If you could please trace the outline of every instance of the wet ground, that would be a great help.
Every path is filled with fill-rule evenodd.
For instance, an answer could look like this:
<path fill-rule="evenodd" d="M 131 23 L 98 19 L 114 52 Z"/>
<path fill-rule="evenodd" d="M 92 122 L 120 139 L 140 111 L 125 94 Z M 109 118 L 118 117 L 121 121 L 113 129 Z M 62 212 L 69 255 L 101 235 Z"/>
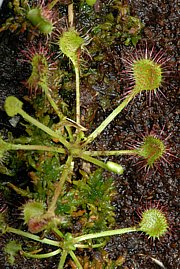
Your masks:
<path fill-rule="evenodd" d="M 158 136 L 163 129 L 162 139 L 166 139 L 167 147 L 173 155 L 177 156 L 179 148 L 178 133 L 179 122 L 178 111 L 178 92 L 179 88 L 178 73 L 178 33 L 179 29 L 178 25 L 179 17 L 177 0 L 161 1 L 139 1 L 129 1 L 132 16 L 138 16 L 145 25 L 142 35 L 141 47 L 147 42 L 149 44 L 154 44 L 157 50 L 162 49 L 167 51 L 167 57 L 172 57 L 169 62 L 170 72 L 168 73 L 162 90 L 164 95 L 160 94 L 160 97 L 153 99 L 150 106 L 145 96 L 137 97 L 107 128 L 100 138 L 96 139 L 93 148 L 120 149 L 130 144 L 133 146 L 134 140 L 139 141 L 141 136 L 148 133 L 153 130 Z M 131 226 L 138 221 L 136 211 L 150 201 L 156 200 L 167 206 L 168 216 L 170 227 L 169 233 L 159 241 L 148 240 L 145 235 L 136 233 L 113 237 L 107 245 L 106 249 L 112 259 L 116 259 L 120 256 L 125 257 L 125 261 L 121 268 L 128 269 L 156 269 L 160 268 L 173 269 L 178 269 L 180 265 L 178 253 L 179 247 L 178 236 L 179 214 L 178 180 L 179 176 L 179 164 L 177 158 L 171 157 L 167 158 L 167 162 L 161 165 L 161 171 L 156 173 L 152 172 L 147 174 L 143 169 L 139 171 L 136 160 L 119 156 L 118 160 L 112 157 L 112 160 L 120 162 L 126 168 L 123 176 L 114 176 L 118 193 L 114 203 L 116 210 L 116 215 L 117 227 L 127 227 Z M 97 105 L 97 110 L 92 128 L 99 124 L 106 117 L 121 98 L 119 96 L 123 87 L 127 85 L 128 81 L 123 82 L 121 73 L 122 65 L 121 57 L 129 51 L 129 47 L 118 44 L 112 44 L 109 49 L 105 49 L 106 57 L 98 63 L 98 70 L 101 75 L 101 79 L 91 88 L 87 85 L 87 81 L 82 82 L 82 89 L 89 89 L 89 92 L 100 93 L 96 99 Z M 6 96 L 12 94 L 19 96 L 23 96 L 21 82 L 27 76 L 21 66 L 16 60 L 18 51 L 17 47 L 22 45 L 25 39 L 24 35 L 18 36 L 9 32 L 0 33 L 0 72 L 1 76 L 0 85 L 0 104 L 2 107 Z M 48 262 L 30 261 L 27 266 L 27 261 L 22 260 L 20 265 L 12 267 L 13 268 L 49 268 Z M 2 109 L 1 110 L 0 125 L 9 125 Z M 80 30 L 80 24 L 83 19 L 83 15 L 78 13 L 78 3 L 76 7 L 77 9 L 78 27 Z M 4 264 L 3 254 L 0 252 L 0 260 L 1 268 L 10 268 Z M 111 1 L 99 1 L 98 13 L 103 9 L 103 2 L 108 3 Z M 85 102 L 87 98 L 87 93 L 82 93 L 82 101 Z M 111 93 L 106 82 L 107 80 L 111 82 Z M 6 10 L 1 15 L 0 19 L 3 20 L 6 15 Z M 52 261 L 51 267 L 56 268 L 55 262 Z M 105 99 L 109 101 L 102 105 L 102 99 L 104 103 Z"/>

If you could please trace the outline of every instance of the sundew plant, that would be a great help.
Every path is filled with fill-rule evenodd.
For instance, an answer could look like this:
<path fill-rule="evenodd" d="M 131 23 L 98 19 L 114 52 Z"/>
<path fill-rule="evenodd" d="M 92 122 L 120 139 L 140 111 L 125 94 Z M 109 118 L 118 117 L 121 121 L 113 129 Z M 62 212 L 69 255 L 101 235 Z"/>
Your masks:
<path fill-rule="evenodd" d="M 130 86 L 124 98 L 120 103 L 94 131 L 83 126 L 82 121 L 81 84 L 81 69 L 86 59 L 82 60 L 82 54 L 89 55 L 88 47 L 91 42 L 91 38 L 86 38 L 77 30 L 73 19 L 74 15 L 73 4 L 68 4 L 68 25 L 61 27 L 62 19 L 57 7 L 58 1 L 54 0 L 47 4 L 43 1 L 37 6 L 23 1 L 22 10 L 19 1 L 16 10 L 16 19 L 11 19 L 11 28 L 14 24 L 15 30 L 19 29 L 21 20 L 24 19 L 24 25 L 37 42 L 31 42 L 21 52 L 21 62 L 26 62 L 31 68 L 31 73 L 29 77 L 23 84 L 28 89 L 29 95 L 24 98 L 30 103 L 33 111 L 29 114 L 23 101 L 14 96 L 8 96 L 5 101 L 4 108 L 8 116 L 14 119 L 18 114 L 21 118 L 25 133 L 18 137 L 14 137 L 9 133 L 8 137 L 0 136 L 0 156 L 1 173 L 14 176 L 23 164 L 28 172 L 29 184 L 24 188 L 17 185 L 12 181 L 8 183 L 8 187 L 23 197 L 24 201 L 20 209 L 23 228 L 15 228 L 6 221 L 6 209 L 1 210 L 0 227 L 2 234 L 16 234 L 35 242 L 32 247 L 23 249 L 22 245 L 14 241 L 10 242 L 5 246 L 4 250 L 9 256 L 9 263 L 14 264 L 16 253 L 29 258 L 48 258 L 59 254 L 59 263 L 56 268 L 64 268 L 68 255 L 78 269 L 83 267 L 76 254 L 76 249 L 96 248 L 102 249 L 110 236 L 134 232 L 144 232 L 150 238 L 157 239 L 165 235 L 169 228 L 166 216 L 159 204 L 153 205 L 142 212 L 139 223 L 131 227 L 118 229 L 112 229 L 115 223 L 114 210 L 111 204 L 112 199 L 116 193 L 112 177 L 104 178 L 103 171 L 108 171 L 122 176 L 125 168 L 120 163 L 109 160 L 109 156 L 132 156 L 143 160 L 145 169 L 153 169 L 161 160 L 165 160 L 167 149 L 163 140 L 152 134 L 146 135 L 141 143 L 132 149 L 110 150 L 92 150 L 91 145 L 103 132 L 108 125 L 120 114 L 122 110 L 136 101 L 136 97 L 145 92 L 151 100 L 156 93 L 163 87 L 165 70 L 168 59 L 162 51 L 156 53 L 154 47 L 149 49 L 147 43 L 144 49 L 137 50 L 132 56 L 122 58 Z M 70 74 L 62 69 L 65 59 L 71 67 L 75 80 L 70 86 L 74 85 L 75 91 L 75 102 L 73 102 L 70 91 L 66 93 L 64 100 L 60 95 L 62 78 L 66 79 Z M 134 45 L 140 37 L 138 31 L 135 35 L 126 37 L 126 44 L 131 41 Z M 40 247 L 39 243 L 51 246 L 54 250 L 44 253 Z M 81 229 L 76 231 L 73 226 L 73 219 L 77 220 Z M 76 108 L 69 109 L 67 102 L 68 97 Z M 141 25 L 137 19 L 133 21 L 129 15 L 129 22 Z M 97 1 L 86 1 L 91 7 Z M 9 23 L 5 23 L 1 30 L 7 29 Z M 103 161 L 105 156 L 108 161 Z"/>

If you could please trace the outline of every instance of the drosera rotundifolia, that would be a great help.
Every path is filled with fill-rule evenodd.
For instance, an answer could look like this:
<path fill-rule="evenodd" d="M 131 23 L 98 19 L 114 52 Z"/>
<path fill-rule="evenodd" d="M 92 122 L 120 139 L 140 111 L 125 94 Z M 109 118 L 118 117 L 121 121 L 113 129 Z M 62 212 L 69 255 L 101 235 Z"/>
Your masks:
<path fill-rule="evenodd" d="M 88 234 L 83 235 L 75 237 L 70 233 L 62 234 L 61 231 L 54 227 L 52 230 L 57 237 L 61 238 L 65 241 L 61 241 L 44 238 L 40 238 L 40 237 L 31 233 L 22 231 L 11 227 L 7 225 L 4 229 L 3 226 L 3 220 L 2 218 L 0 229 L 3 230 L 3 233 L 12 233 L 17 234 L 42 243 L 43 244 L 48 244 L 56 247 L 56 250 L 48 253 L 39 254 L 35 254 L 21 250 L 21 254 L 26 257 L 33 258 L 45 258 L 54 256 L 59 254 L 62 252 L 61 258 L 57 269 L 63 269 L 64 267 L 67 256 L 70 255 L 75 264 L 79 269 L 83 268 L 80 263 L 74 252 L 78 248 L 98 248 L 104 246 L 106 243 L 106 241 L 101 241 L 101 243 L 97 243 L 96 240 L 101 237 L 105 238 L 111 236 L 117 236 L 128 233 L 137 232 L 145 232 L 148 237 L 154 240 L 159 239 L 164 236 L 168 232 L 169 226 L 168 221 L 166 215 L 160 208 L 159 202 L 155 207 L 153 204 L 147 209 L 141 212 L 141 219 L 139 223 L 135 226 L 124 228 L 110 230 Z M 34 203 L 34 209 L 33 206 L 33 201 L 32 204 L 31 209 L 26 209 L 26 217 L 29 221 L 29 214 L 32 215 L 32 212 L 35 215 L 43 212 L 43 210 L 40 203 Z M 37 230 L 40 227 L 35 226 Z M 90 243 L 86 242 L 91 239 Z M 30 210 L 29 213 L 27 211 Z M 81 242 L 85 241 L 85 243 Z"/>
<path fill-rule="evenodd" d="M 163 86 L 166 77 L 170 71 L 168 64 L 170 57 L 168 57 L 164 51 L 160 50 L 156 52 L 154 44 L 151 49 L 146 42 L 144 50 L 142 47 L 140 47 L 129 54 L 123 56 L 122 60 L 125 66 L 125 72 L 127 76 L 127 80 L 129 81 L 130 87 L 129 92 L 134 88 L 138 88 L 140 92 L 145 90 L 148 97 L 149 95 L 149 103 L 151 106 L 151 100 L 153 96 L 158 96 L 159 91 L 164 97 L 164 93 L 160 90 Z"/>
<path fill-rule="evenodd" d="M 24 185 L 12 181 L 5 183 L 7 187 L 22 197 L 23 202 L 20 208 L 22 228 L 15 227 L 7 221 L 3 210 L 0 218 L 1 230 L 3 234 L 16 234 L 35 242 L 32 247 L 18 246 L 17 252 L 24 257 L 41 259 L 59 255 L 58 269 L 67 268 L 69 257 L 78 269 L 84 268 L 77 255 L 77 249 L 97 249 L 101 251 L 111 236 L 117 236 L 128 233 L 137 232 L 144 232 L 150 239 L 160 239 L 168 233 L 169 225 L 166 215 L 161 207 L 152 205 L 140 213 L 141 219 L 137 224 L 127 228 L 118 228 L 115 222 L 115 210 L 111 204 L 116 194 L 115 185 L 111 176 L 114 172 L 121 179 L 126 168 L 117 157 L 125 158 L 130 156 L 135 159 L 139 159 L 148 170 L 156 168 L 161 161 L 165 160 L 168 150 L 165 141 L 161 137 L 152 133 L 143 136 L 141 143 L 136 144 L 130 149 L 109 150 L 103 149 L 92 150 L 96 138 L 100 139 L 107 126 L 126 108 L 134 105 L 137 96 L 144 92 L 148 94 L 152 104 L 153 95 L 161 89 L 162 93 L 167 62 L 170 58 L 160 51 L 155 53 L 155 48 L 148 48 L 148 43 L 144 48 L 136 49 L 134 56 L 124 57 L 120 59 L 125 68 L 129 83 L 129 88 L 122 100 L 117 106 L 99 125 L 92 130 L 86 128 L 82 125 L 81 90 L 82 83 L 88 74 L 83 73 L 80 59 L 84 46 L 90 46 L 91 40 L 87 45 L 80 30 L 74 25 L 62 27 L 60 33 L 56 30 L 56 24 L 44 16 L 51 13 L 52 8 L 58 9 L 61 4 L 57 1 L 44 5 L 44 1 L 39 5 L 30 8 L 28 19 L 39 34 L 38 38 L 33 35 L 37 42 L 29 42 L 29 46 L 21 51 L 24 62 L 31 68 L 31 74 L 23 85 L 27 88 L 29 96 L 25 96 L 26 103 L 14 96 L 8 96 L 5 101 L 4 108 L 9 118 L 19 116 L 25 133 L 16 138 L 10 133 L 7 138 L 2 134 L 0 138 L 0 157 L 3 161 L 0 165 L 12 171 L 17 171 L 22 164 L 27 171 L 26 181 Z M 52 43 L 51 36 L 52 31 L 56 31 L 56 42 Z M 25 107 L 28 100 L 35 111 L 30 111 Z M 45 14 L 39 10 L 45 7 L 51 9 Z M 49 245 L 48 252 L 44 251 L 41 244 Z M 67 100 L 75 101 L 67 104 L 63 99 L 64 95 Z M 8 156 L 12 156 L 9 162 L 3 160 Z M 63 90 L 63 82 L 70 91 Z M 7 175 L 7 170 L 0 169 Z M 86 5 L 87 9 L 94 9 Z M 116 161 L 111 160 L 112 155 Z M 10 244 L 5 250 L 11 248 Z"/>

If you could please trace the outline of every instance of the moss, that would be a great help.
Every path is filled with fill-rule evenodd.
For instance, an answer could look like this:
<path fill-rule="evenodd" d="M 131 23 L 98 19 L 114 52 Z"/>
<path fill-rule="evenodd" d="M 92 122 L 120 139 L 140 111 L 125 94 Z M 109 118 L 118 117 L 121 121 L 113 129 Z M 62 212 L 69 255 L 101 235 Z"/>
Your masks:
<path fill-rule="evenodd" d="M 113 184 L 113 180 L 110 178 L 104 178 L 102 174 L 102 170 L 97 169 L 94 173 L 89 175 L 84 172 L 81 180 L 74 180 L 72 186 L 67 186 L 67 190 L 65 191 L 63 196 L 59 199 L 58 204 L 56 211 L 58 215 L 70 214 L 71 218 L 77 219 L 76 222 L 82 225 L 82 230 L 87 233 L 88 232 L 92 232 L 101 231 L 112 225 L 114 222 L 114 208 L 111 204 L 115 191 Z"/>

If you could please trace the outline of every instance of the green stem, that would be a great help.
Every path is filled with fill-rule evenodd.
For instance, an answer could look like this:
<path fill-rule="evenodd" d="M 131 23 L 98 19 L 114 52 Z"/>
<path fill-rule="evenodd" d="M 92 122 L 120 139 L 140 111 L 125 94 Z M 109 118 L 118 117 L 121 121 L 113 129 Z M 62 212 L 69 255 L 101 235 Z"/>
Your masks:
<path fill-rule="evenodd" d="M 60 238 L 64 238 L 64 236 L 62 232 L 58 229 L 57 228 L 53 228 L 53 232 Z"/>
<path fill-rule="evenodd" d="M 29 233 L 30 232 L 25 232 L 18 229 L 7 226 L 6 228 L 6 232 L 11 233 L 12 233 L 23 236 L 30 239 L 46 244 L 59 247 L 59 242 L 57 241 L 52 240 L 44 238 L 42 240 L 39 236 Z"/>
<path fill-rule="evenodd" d="M 73 142 L 73 136 L 71 128 L 67 125 L 68 126 L 65 126 L 66 129 L 68 133 L 69 137 L 69 141 L 72 142 Z"/>
<path fill-rule="evenodd" d="M 122 150 L 106 151 L 84 151 L 84 154 L 92 156 L 110 156 L 114 155 L 112 156 L 127 155 L 134 155 L 138 154 L 136 149 L 132 149 L 134 150 Z"/>
<path fill-rule="evenodd" d="M 58 269 L 63 269 L 64 268 L 64 264 L 67 256 L 68 254 L 68 252 L 64 249 L 61 256 L 59 266 L 58 264 Z"/>
<path fill-rule="evenodd" d="M 70 256 L 71 256 L 75 263 L 78 269 L 83 269 L 83 268 L 80 263 L 73 251 L 71 251 L 73 250 L 69 251 Z"/>
<path fill-rule="evenodd" d="M 51 202 L 48 208 L 47 214 L 54 214 L 54 212 L 56 208 L 56 204 L 63 187 L 64 184 L 66 180 L 70 174 L 71 168 L 72 156 L 68 156 L 68 158 L 65 165 L 60 179 L 56 186 L 54 194 Z"/>
<path fill-rule="evenodd" d="M 57 250 L 47 253 L 39 254 L 33 254 L 22 251 L 21 254 L 22 252 L 23 256 L 25 256 L 29 258 L 37 258 L 35 259 L 48 258 L 54 256 L 60 253 L 61 252 L 63 251 L 61 249 L 57 249 Z"/>
<path fill-rule="evenodd" d="M 86 142 L 83 144 L 84 146 L 92 142 L 107 126 L 120 112 L 124 109 L 127 105 L 136 95 L 139 91 L 137 89 L 133 89 L 131 93 L 127 96 L 121 104 L 114 110 L 112 112 L 100 125 L 100 126 L 95 129 L 95 131 L 88 136 Z"/>
<path fill-rule="evenodd" d="M 111 172 L 112 172 L 116 173 L 120 175 L 122 174 L 124 170 L 122 166 L 119 164 L 108 161 L 109 162 L 105 163 L 97 159 L 85 154 L 83 151 L 78 157 L 94 164 Z"/>
<path fill-rule="evenodd" d="M 80 124 L 80 82 L 79 67 L 77 62 L 72 59 L 71 59 L 73 63 L 75 69 L 76 81 L 76 123 L 79 124 Z"/>
<path fill-rule="evenodd" d="M 136 227 L 131 227 L 127 228 L 123 228 L 114 230 L 112 230 L 96 233 L 83 235 L 78 237 L 74 238 L 74 242 L 75 244 L 82 241 L 90 239 L 96 239 L 96 238 L 109 236 L 125 234 L 126 233 L 138 231 L 138 228 Z"/>
<path fill-rule="evenodd" d="M 80 157 L 80 158 L 92 163 L 98 166 L 107 170 L 107 165 L 103 162 L 90 156 L 85 154 L 86 153 L 82 153 Z"/>
<path fill-rule="evenodd" d="M 42 151 L 55 152 L 59 153 L 66 154 L 66 150 L 62 148 L 54 147 L 45 146 L 41 145 L 28 145 L 16 144 L 6 143 L 7 145 L 7 150 L 30 150 L 34 151 L 32 150 Z"/>
<path fill-rule="evenodd" d="M 41 86 L 45 93 L 47 98 L 48 98 L 48 100 L 56 113 L 58 116 L 61 122 L 62 121 L 65 119 L 65 118 L 63 114 L 63 113 L 60 112 L 58 107 L 57 105 L 52 98 L 50 94 L 49 89 L 46 84 L 42 83 L 42 85 Z M 72 142 L 73 140 L 72 132 L 70 127 L 68 125 L 66 126 L 65 124 L 65 127 L 68 133 L 70 141 Z"/>
<path fill-rule="evenodd" d="M 65 119 L 64 118 L 64 115 L 59 111 L 58 107 L 55 102 L 52 98 L 50 94 L 49 89 L 46 84 L 42 83 L 42 84 L 41 86 L 45 93 L 46 97 L 47 97 L 49 102 L 60 119 L 61 120 Z"/>
<path fill-rule="evenodd" d="M 32 117 L 27 114 L 23 109 L 19 109 L 18 113 L 25 119 L 45 132 L 51 136 L 51 137 L 56 138 L 58 139 L 60 143 L 62 143 L 65 147 L 69 148 L 70 146 L 70 145 L 66 140 L 65 138 L 59 135 L 48 127 L 38 121 Z"/>
<path fill-rule="evenodd" d="M 86 245 L 88 244 L 75 244 L 74 247 L 79 248 L 95 248 L 104 247 L 106 245 L 106 241 L 104 241 L 104 242 L 96 244 L 92 244 L 94 245 L 90 244 Z"/>

